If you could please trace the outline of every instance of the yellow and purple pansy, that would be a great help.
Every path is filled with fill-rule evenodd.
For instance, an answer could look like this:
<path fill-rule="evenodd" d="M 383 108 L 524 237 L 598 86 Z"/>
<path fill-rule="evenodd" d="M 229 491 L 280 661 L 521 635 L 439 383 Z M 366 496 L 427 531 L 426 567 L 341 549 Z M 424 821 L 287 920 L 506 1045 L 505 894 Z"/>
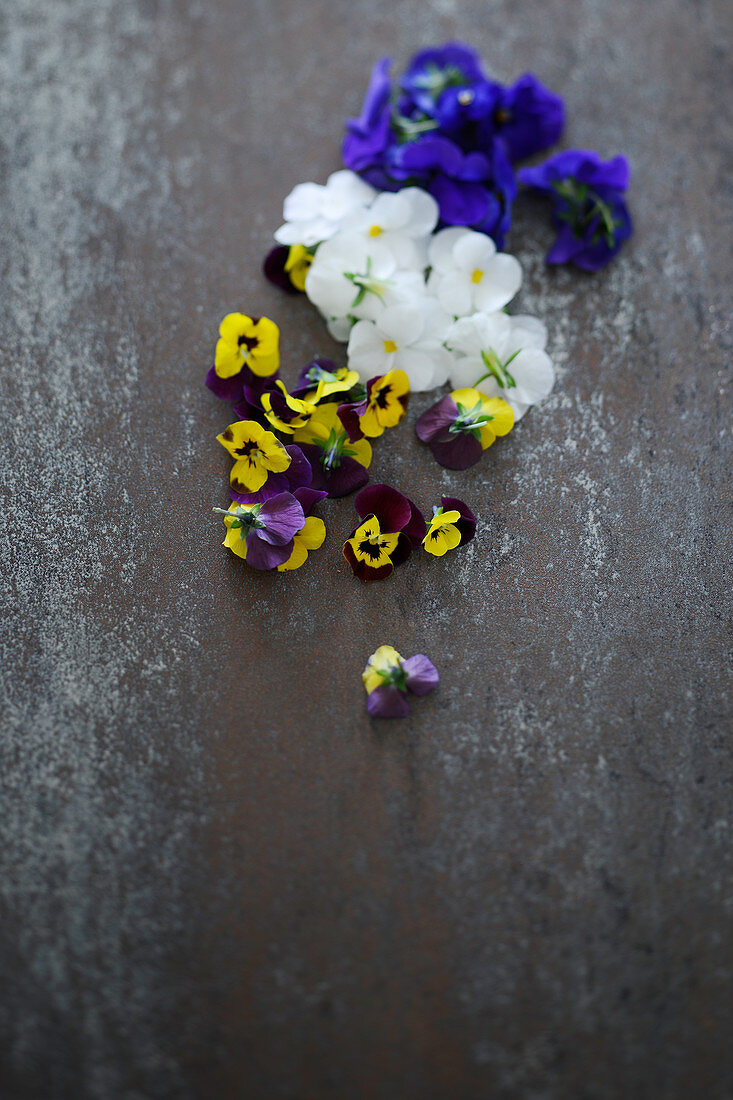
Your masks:
<path fill-rule="evenodd" d="M 281 380 L 275 383 L 276 388 L 262 393 L 261 400 L 266 420 L 272 428 L 285 434 L 293 434 L 299 428 L 305 426 L 316 411 L 316 406 L 322 395 L 322 386 L 320 382 L 311 402 L 289 394 Z"/>
<path fill-rule="evenodd" d="M 221 399 L 236 402 L 242 400 L 244 385 L 254 380 L 268 378 L 277 374 L 280 360 L 279 351 L 279 330 L 276 324 L 266 317 L 254 318 L 241 313 L 230 313 L 222 320 L 219 331 L 220 337 L 216 344 L 215 359 L 206 376 L 206 385 Z"/>
<path fill-rule="evenodd" d="M 231 490 L 241 493 L 253 493 L 261 489 L 271 473 L 283 473 L 291 465 L 292 457 L 275 435 L 254 420 L 245 420 L 232 423 L 216 438 L 235 460 L 230 475 Z"/>
<path fill-rule="evenodd" d="M 214 511 L 223 515 L 227 530 L 223 545 L 258 570 L 271 570 L 289 561 L 295 549 L 294 537 L 305 528 L 306 519 L 301 502 L 292 494 L 285 492 L 276 495 L 261 503 L 253 504 L 232 503 L 228 510 L 215 508 Z"/>
<path fill-rule="evenodd" d="M 301 370 L 296 387 L 293 391 L 293 395 L 314 402 L 318 393 L 318 402 L 324 402 L 348 394 L 359 385 L 359 375 L 346 367 L 339 367 L 331 360 L 324 358 L 315 358 Z"/>
<path fill-rule="evenodd" d="M 397 566 L 406 561 L 414 548 L 420 545 L 426 534 L 426 524 L 421 514 L 412 501 L 391 486 L 384 484 L 375 484 L 362 489 L 357 495 L 354 502 L 356 510 L 362 521 L 352 532 L 343 547 L 343 554 L 357 577 L 366 583 L 387 578 Z"/>
<path fill-rule="evenodd" d="M 376 438 L 383 434 L 385 429 L 397 426 L 405 416 L 410 392 L 409 378 L 403 370 L 394 370 L 368 380 L 365 388 L 356 400 L 339 406 L 339 416 L 352 442 L 365 437 Z"/>
<path fill-rule="evenodd" d="M 297 244 L 289 246 L 277 246 L 270 250 L 263 262 L 263 271 L 266 277 L 271 283 L 287 293 L 292 295 L 303 292 L 305 288 L 305 278 L 312 262 L 314 254 L 312 250 L 301 244 Z"/>
<path fill-rule="evenodd" d="M 497 437 L 508 434 L 514 424 L 514 413 L 510 405 L 501 398 L 490 398 L 476 389 L 466 388 L 452 391 L 424 413 L 416 422 L 416 432 L 419 438 L 428 445 L 437 461 L 446 468 L 457 470 L 465 469 L 473 465 L 480 459 L 482 452 L 492 445 Z"/>
<path fill-rule="evenodd" d="M 444 556 L 447 552 L 471 541 L 475 535 L 476 521 L 473 513 L 464 502 L 456 498 L 443 496 L 440 505 L 433 508 L 433 515 L 428 524 L 427 532 L 423 540 L 423 547 L 429 553 L 435 556 Z"/>
<path fill-rule="evenodd" d="M 410 713 L 409 693 L 419 696 L 425 695 L 435 688 L 439 681 L 439 675 L 433 663 L 422 653 L 404 660 L 396 649 L 389 645 L 381 645 L 370 657 L 361 677 L 367 696 L 367 711 L 373 717 L 404 717 Z"/>

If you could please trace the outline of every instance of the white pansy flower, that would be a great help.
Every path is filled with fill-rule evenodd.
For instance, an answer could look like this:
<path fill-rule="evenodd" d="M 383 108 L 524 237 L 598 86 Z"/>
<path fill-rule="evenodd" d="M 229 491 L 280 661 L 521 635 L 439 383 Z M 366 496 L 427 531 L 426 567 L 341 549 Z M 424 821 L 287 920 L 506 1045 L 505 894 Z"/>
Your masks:
<path fill-rule="evenodd" d="M 547 329 L 537 318 L 522 315 L 511 317 L 502 312 L 479 313 L 457 320 L 448 331 L 445 341 L 455 356 L 451 371 L 451 382 L 456 388 L 475 387 L 490 397 L 501 397 L 513 407 L 517 421 L 523 416 L 529 406 L 536 403 L 549 394 L 554 384 L 555 374 L 551 360 L 544 350 L 547 339 Z"/>
<path fill-rule="evenodd" d="M 340 170 L 330 175 L 325 185 L 308 182 L 297 185 L 284 201 L 283 214 L 285 222 L 274 234 L 276 240 L 283 245 L 301 244 L 310 247 L 329 239 L 337 232 L 345 218 L 356 210 L 368 206 L 378 193 L 356 174 L 348 170 Z"/>
<path fill-rule="evenodd" d="M 343 230 L 357 233 L 371 239 L 376 239 L 388 246 L 394 255 L 399 267 L 404 268 L 424 269 L 427 264 L 427 240 L 437 224 L 439 216 L 439 205 L 432 196 L 420 188 L 410 187 L 395 193 L 380 192 L 368 208 L 361 208 L 352 212 L 344 219 Z"/>
<path fill-rule="evenodd" d="M 428 289 L 448 312 L 457 317 L 467 316 L 477 311 L 490 312 L 503 308 L 519 290 L 522 280 L 522 268 L 515 256 L 497 252 L 493 240 L 484 234 L 461 227 L 451 227 L 440 231 L 432 238 L 427 256 L 432 269 L 428 282 Z"/>
<path fill-rule="evenodd" d="M 394 369 L 401 369 L 407 374 L 412 391 L 424 391 L 442 385 L 447 379 L 452 363 L 451 355 L 443 345 L 443 340 L 452 320 L 434 299 L 424 298 L 411 304 L 387 306 L 375 320 L 360 320 L 354 326 L 350 335 L 347 354 L 349 368 L 357 371 L 363 382 Z"/>
<path fill-rule="evenodd" d="M 329 323 L 332 332 L 344 332 L 347 319 L 376 318 L 386 306 L 424 296 L 424 280 L 420 272 L 399 270 L 394 256 L 388 247 L 376 239 L 369 241 L 360 235 L 351 233 L 339 233 L 319 247 L 305 279 L 305 292 L 312 303 L 318 308 Z"/>

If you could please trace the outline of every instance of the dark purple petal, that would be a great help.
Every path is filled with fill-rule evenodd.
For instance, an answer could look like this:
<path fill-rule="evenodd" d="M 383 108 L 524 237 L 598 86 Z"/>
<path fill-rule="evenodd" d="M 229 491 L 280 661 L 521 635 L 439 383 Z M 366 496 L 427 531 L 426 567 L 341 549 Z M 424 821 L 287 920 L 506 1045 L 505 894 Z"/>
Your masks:
<path fill-rule="evenodd" d="M 367 710 L 371 717 L 389 718 L 404 717 L 410 713 L 410 704 L 406 693 L 394 685 L 382 685 L 370 692 L 367 698 Z"/>
<path fill-rule="evenodd" d="M 401 531 L 409 522 L 411 518 L 411 503 L 405 496 L 392 487 L 383 483 L 376 483 L 368 486 L 360 491 L 354 502 L 355 509 L 362 519 L 369 515 L 373 514 L 377 517 L 382 533 L 395 533 Z"/>
<path fill-rule="evenodd" d="M 302 505 L 291 493 L 283 492 L 266 500 L 263 504 L 257 517 L 266 527 L 256 529 L 259 538 L 274 545 L 281 545 L 291 540 L 296 533 L 304 527 L 305 517 Z"/>
<path fill-rule="evenodd" d="M 410 519 L 406 526 L 403 529 L 403 533 L 409 540 L 414 549 L 421 544 L 426 534 L 427 530 L 426 522 L 421 512 L 411 500 L 408 500 L 411 512 Z"/>
<path fill-rule="evenodd" d="M 354 459 L 343 455 L 339 466 L 333 466 L 330 471 L 324 470 L 322 460 L 324 453 L 323 449 L 314 444 L 304 444 L 299 445 L 311 465 L 313 473 L 312 488 L 326 491 L 329 497 L 339 497 L 347 495 L 367 484 L 369 479 L 368 470 Z"/>
<path fill-rule="evenodd" d="M 435 688 L 439 681 L 439 674 L 432 662 L 423 654 L 418 654 L 402 662 L 402 667 L 406 675 L 407 688 L 414 694 L 421 696 L 425 695 Z"/>
<path fill-rule="evenodd" d="M 400 532 L 397 544 L 394 551 L 390 555 L 393 564 L 396 568 L 407 561 L 411 555 L 413 547 L 412 542 L 404 532 Z"/>
<path fill-rule="evenodd" d="M 293 284 L 288 274 L 285 270 L 285 265 L 289 257 L 290 246 L 275 246 L 268 254 L 263 261 L 263 272 L 268 281 L 290 295 L 295 295 L 301 292 Z"/>
<path fill-rule="evenodd" d="M 317 490 L 306 486 L 294 489 L 293 494 L 302 505 L 305 516 L 308 516 L 316 503 L 328 497 L 328 493 L 324 490 Z"/>
<path fill-rule="evenodd" d="M 468 469 L 479 461 L 483 452 L 480 441 L 470 432 L 462 432 L 451 437 L 449 441 L 442 441 L 436 438 L 429 442 L 430 449 L 438 462 L 446 468 L 456 470 Z"/>
<path fill-rule="evenodd" d="M 261 538 L 262 531 L 257 529 L 250 532 L 247 536 L 247 553 L 246 560 L 249 565 L 258 570 L 268 570 L 273 569 L 288 560 L 292 553 L 294 542 L 292 538 L 283 545 L 274 545 Z"/>
<path fill-rule="evenodd" d="M 490 214 L 490 193 L 486 186 L 476 183 L 455 180 L 441 174 L 434 177 L 426 187 L 439 204 L 441 221 L 447 225 L 473 225 L 482 222 Z"/>
<path fill-rule="evenodd" d="M 297 387 L 306 390 L 312 390 L 316 388 L 319 380 L 317 376 L 315 379 L 307 377 L 312 370 L 316 372 L 324 371 L 330 374 L 335 374 L 338 369 L 337 364 L 329 359 L 320 357 L 312 360 L 305 365 L 301 370 L 298 377 Z"/>
<path fill-rule="evenodd" d="M 443 437 L 457 420 L 458 410 L 456 403 L 450 395 L 446 395 L 418 418 L 415 427 L 416 433 L 422 442 L 428 442 L 437 437 Z"/>
<path fill-rule="evenodd" d="M 205 378 L 205 385 L 219 398 L 233 403 L 243 400 L 243 381 L 242 372 L 228 378 L 220 378 L 216 373 L 214 364 L 209 369 Z"/>
<path fill-rule="evenodd" d="M 350 442 L 355 442 L 365 437 L 361 428 L 360 421 L 360 417 L 366 410 L 367 406 L 367 402 L 365 401 L 358 404 L 354 403 L 343 404 L 338 407 L 337 414 L 348 436 Z"/>

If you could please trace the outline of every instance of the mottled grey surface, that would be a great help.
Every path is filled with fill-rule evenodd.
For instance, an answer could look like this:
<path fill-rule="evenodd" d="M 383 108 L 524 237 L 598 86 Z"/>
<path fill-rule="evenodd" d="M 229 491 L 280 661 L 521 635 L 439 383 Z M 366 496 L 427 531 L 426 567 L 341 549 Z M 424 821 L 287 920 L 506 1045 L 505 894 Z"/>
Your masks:
<path fill-rule="evenodd" d="M 2 353 L 2 722 L 0 1088 L 3 1099 L 431 1098 L 724 1100 L 733 1095 L 732 780 L 728 620 L 730 279 L 730 11 L 725 0 L 547 0 L 347 2 L 268 0 L 5 0 L 0 10 L 0 349 Z M 479 538 L 449 563 L 414 559 L 383 586 L 359 587 L 339 554 L 354 513 L 348 500 L 324 507 L 330 539 L 299 574 L 259 577 L 224 552 L 210 506 L 224 503 L 228 458 L 214 440 L 227 415 L 201 384 L 222 314 L 241 307 L 279 322 L 289 381 L 312 353 L 336 351 L 307 302 L 287 300 L 263 282 L 258 267 L 291 186 L 337 168 L 341 120 L 358 109 L 372 60 L 456 36 L 474 41 L 502 80 L 531 68 L 568 100 L 567 143 L 630 156 L 635 239 L 598 277 L 543 266 L 551 233 L 541 203 L 522 203 L 509 244 L 527 270 L 519 307 L 546 320 L 559 376 L 554 394 L 468 473 L 443 472 L 416 442 L 411 426 L 430 398 L 415 399 L 405 427 L 379 442 L 373 471 L 428 506 L 443 490 L 458 493 L 480 512 Z M 367 720 L 359 672 L 381 642 L 430 654 L 442 671 L 442 686 L 399 725 Z"/>

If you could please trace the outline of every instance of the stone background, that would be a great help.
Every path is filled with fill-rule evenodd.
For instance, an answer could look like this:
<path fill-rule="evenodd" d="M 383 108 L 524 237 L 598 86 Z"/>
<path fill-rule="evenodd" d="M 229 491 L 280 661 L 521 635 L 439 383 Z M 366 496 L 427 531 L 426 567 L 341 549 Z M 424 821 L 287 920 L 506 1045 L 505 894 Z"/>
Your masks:
<path fill-rule="evenodd" d="M 230 1098 L 671 1100 L 733 1096 L 732 790 L 726 591 L 728 510 L 730 210 L 724 188 L 731 150 L 730 10 L 724 0 L 402 0 L 376 5 L 369 0 L 4 0 L 0 10 L 0 361 L 2 365 L 2 722 L 0 1092 L 5 1099 Z M 228 413 L 202 385 L 222 314 L 240 307 L 280 323 L 287 381 L 313 353 L 338 353 L 308 302 L 280 297 L 258 271 L 290 187 L 338 168 L 342 119 L 358 111 L 372 61 L 388 51 L 401 66 L 415 48 L 454 37 L 472 40 L 504 81 L 530 68 L 567 100 L 566 144 L 630 156 L 636 237 L 598 277 L 543 266 L 552 232 L 540 201 L 519 202 L 509 247 L 526 267 L 519 307 L 545 319 L 559 376 L 553 396 L 464 475 L 441 470 L 411 430 L 430 397 L 414 399 L 404 428 L 379 441 L 373 471 L 428 506 L 443 492 L 457 492 L 481 514 L 479 538 L 449 562 L 414 559 L 384 585 L 358 586 L 339 554 L 354 517 L 350 500 L 326 503 L 327 543 L 298 574 L 258 576 L 225 552 L 210 506 L 225 503 L 229 459 L 214 440 Z M 370 723 L 359 676 L 368 654 L 383 641 L 434 658 L 443 683 L 401 723 Z"/>

